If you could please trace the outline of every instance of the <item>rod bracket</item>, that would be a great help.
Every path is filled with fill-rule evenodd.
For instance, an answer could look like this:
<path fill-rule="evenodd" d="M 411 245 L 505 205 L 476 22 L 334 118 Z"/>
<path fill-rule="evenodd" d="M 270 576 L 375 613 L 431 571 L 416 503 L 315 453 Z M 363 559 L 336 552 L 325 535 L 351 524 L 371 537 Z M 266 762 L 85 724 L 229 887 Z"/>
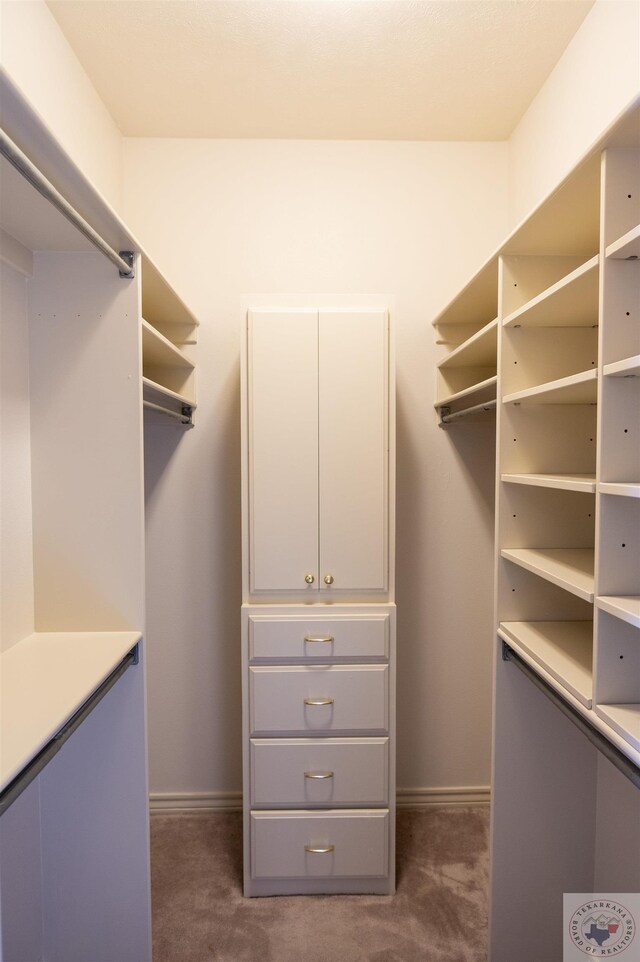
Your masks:
<path fill-rule="evenodd" d="M 122 270 L 119 271 L 119 276 L 123 278 L 132 279 L 135 277 L 134 264 L 134 251 L 119 251 L 119 255 L 130 267 L 129 273 Z"/>
<path fill-rule="evenodd" d="M 438 426 L 443 429 L 446 425 L 445 418 L 449 417 L 451 413 L 451 407 L 448 405 L 443 405 L 438 408 L 439 418 L 439 422 Z"/>

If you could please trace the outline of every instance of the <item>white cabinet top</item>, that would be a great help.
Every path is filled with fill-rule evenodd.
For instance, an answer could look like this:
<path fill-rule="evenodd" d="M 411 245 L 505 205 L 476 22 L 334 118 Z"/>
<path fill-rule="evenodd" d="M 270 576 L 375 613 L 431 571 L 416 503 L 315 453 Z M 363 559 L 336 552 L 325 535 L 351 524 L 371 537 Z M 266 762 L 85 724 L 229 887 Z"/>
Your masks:
<path fill-rule="evenodd" d="M 140 632 L 41 632 L 30 635 L 3 653 L 0 659 L 1 696 L 0 709 L 0 790 L 4 789 L 83 705 L 141 638 Z"/>

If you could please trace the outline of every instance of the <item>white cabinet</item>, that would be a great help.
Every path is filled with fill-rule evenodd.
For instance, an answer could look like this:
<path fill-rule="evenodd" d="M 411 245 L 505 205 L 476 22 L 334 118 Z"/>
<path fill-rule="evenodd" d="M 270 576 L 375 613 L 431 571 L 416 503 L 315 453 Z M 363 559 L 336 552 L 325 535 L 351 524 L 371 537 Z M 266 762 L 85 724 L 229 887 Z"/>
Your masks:
<path fill-rule="evenodd" d="M 393 483 L 393 379 L 391 371 L 387 311 L 249 310 L 243 350 L 243 591 L 242 627 L 245 853 L 245 895 L 363 892 L 386 895 L 394 891 L 395 728 L 395 607 L 393 603 L 393 511 L 390 506 Z"/>
<path fill-rule="evenodd" d="M 249 313 L 248 336 L 249 528 L 249 586 L 251 593 L 294 593 L 312 597 L 359 592 L 385 592 L 388 579 L 388 325 L 386 313 L 307 311 L 294 312 L 253 311 Z"/>

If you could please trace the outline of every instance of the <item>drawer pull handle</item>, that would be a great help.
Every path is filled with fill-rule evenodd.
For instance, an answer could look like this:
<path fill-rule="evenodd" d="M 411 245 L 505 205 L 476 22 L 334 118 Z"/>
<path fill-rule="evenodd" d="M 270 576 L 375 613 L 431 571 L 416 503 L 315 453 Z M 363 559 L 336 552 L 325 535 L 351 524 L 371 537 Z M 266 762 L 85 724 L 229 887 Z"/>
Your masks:
<path fill-rule="evenodd" d="M 334 636 L 328 635 L 312 635 L 308 634 L 304 636 L 304 642 L 315 643 L 329 643 L 334 641 Z"/>
<path fill-rule="evenodd" d="M 310 779 L 322 780 L 331 778 L 335 775 L 333 771 L 310 772 L 304 771 L 304 777 Z"/>
<path fill-rule="evenodd" d="M 322 698 L 318 699 L 306 698 L 304 700 L 304 704 L 310 706 L 325 706 L 334 704 L 334 698 Z"/>
<path fill-rule="evenodd" d="M 313 854 L 327 854 L 332 852 L 336 849 L 334 845 L 321 846 L 323 847 L 317 846 L 305 845 L 304 847 L 306 852 Z"/>

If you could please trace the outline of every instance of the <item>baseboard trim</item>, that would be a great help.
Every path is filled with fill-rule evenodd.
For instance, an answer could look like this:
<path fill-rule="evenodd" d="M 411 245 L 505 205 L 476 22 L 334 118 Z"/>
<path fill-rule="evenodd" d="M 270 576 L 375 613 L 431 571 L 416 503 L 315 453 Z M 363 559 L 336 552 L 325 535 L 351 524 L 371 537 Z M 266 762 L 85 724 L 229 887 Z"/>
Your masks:
<path fill-rule="evenodd" d="M 149 797 L 150 813 L 175 812 L 233 812 L 242 811 L 242 792 L 223 792 L 161 793 L 151 793 Z"/>
<path fill-rule="evenodd" d="M 236 812 L 242 810 L 242 792 L 195 792 L 191 793 L 152 793 L 149 798 L 151 814 L 167 812 L 182 813 L 209 812 Z M 488 805 L 490 801 L 490 786 L 464 786 L 460 787 L 417 788 L 398 789 L 396 797 L 397 809 L 420 809 L 437 806 L 467 806 Z"/>
<path fill-rule="evenodd" d="M 454 786 L 456 787 L 414 788 L 398 788 L 396 796 L 396 804 L 398 809 L 419 809 L 437 806 L 465 806 L 490 805 L 491 786 Z"/>

